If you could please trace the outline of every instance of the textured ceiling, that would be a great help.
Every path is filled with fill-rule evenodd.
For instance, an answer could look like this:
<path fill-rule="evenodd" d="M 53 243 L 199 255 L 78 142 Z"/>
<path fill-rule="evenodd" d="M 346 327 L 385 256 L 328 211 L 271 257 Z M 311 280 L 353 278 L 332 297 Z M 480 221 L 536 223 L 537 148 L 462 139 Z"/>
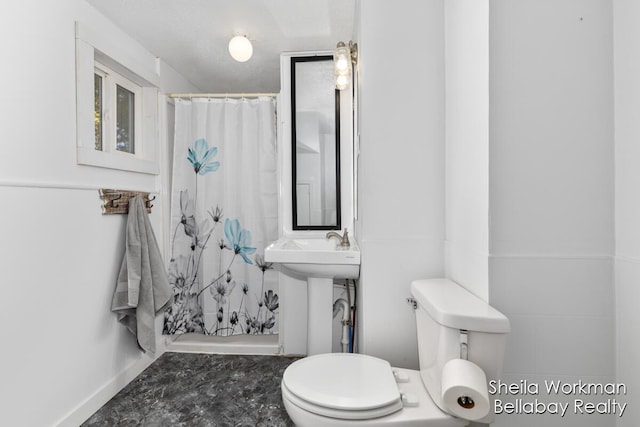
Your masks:
<path fill-rule="evenodd" d="M 355 0 L 86 0 L 155 55 L 163 60 L 204 92 L 278 92 L 280 88 L 279 74 L 279 56 L 281 52 L 331 50 L 339 40 L 347 41 L 352 38 Z M 253 56 L 248 62 L 240 63 L 233 60 L 227 52 L 228 41 L 237 34 L 246 35 L 252 41 L 254 50 Z"/>

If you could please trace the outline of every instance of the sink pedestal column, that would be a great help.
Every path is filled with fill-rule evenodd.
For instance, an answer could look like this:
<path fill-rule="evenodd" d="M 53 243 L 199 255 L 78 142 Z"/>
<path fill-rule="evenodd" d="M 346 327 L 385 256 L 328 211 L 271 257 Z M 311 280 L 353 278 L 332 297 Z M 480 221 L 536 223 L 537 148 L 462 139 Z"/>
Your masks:
<path fill-rule="evenodd" d="M 308 355 L 312 355 L 332 352 L 333 292 L 333 279 L 307 277 L 308 304 L 307 333 L 307 351 Z"/>

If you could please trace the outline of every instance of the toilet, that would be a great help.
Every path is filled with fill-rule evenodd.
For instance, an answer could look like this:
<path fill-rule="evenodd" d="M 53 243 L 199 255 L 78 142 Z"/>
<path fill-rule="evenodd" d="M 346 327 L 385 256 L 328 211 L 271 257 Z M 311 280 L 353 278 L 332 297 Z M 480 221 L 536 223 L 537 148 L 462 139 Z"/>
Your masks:
<path fill-rule="evenodd" d="M 419 370 L 394 368 L 386 361 L 369 355 L 349 353 L 332 353 L 310 356 L 292 363 L 284 372 L 281 387 L 284 406 L 292 421 L 299 427 L 379 426 L 422 427 L 445 427 L 466 426 L 471 422 L 490 423 L 493 419 L 491 396 L 486 393 L 487 381 L 500 377 L 507 334 L 510 330 L 509 320 L 501 313 L 450 279 L 425 279 L 412 282 L 411 289 L 415 309 L 419 359 Z M 476 397 L 476 402 L 463 396 L 451 398 L 453 392 Z M 467 387 L 465 393 L 459 392 L 459 386 Z M 471 394 L 483 387 L 485 393 Z"/>

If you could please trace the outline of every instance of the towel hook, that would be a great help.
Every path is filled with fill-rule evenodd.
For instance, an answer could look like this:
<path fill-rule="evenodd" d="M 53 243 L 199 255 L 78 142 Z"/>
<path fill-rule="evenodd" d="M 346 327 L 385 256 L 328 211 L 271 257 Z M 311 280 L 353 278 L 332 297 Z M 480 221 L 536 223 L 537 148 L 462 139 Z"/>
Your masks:
<path fill-rule="evenodd" d="M 154 205 L 150 202 L 156 199 L 156 196 L 149 197 L 149 192 L 122 190 L 104 189 L 100 189 L 99 192 L 100 197 L 103 201 L 102 208 L 102 214 L 128 214 L 129 200 L 138 195 L 142 196 L 147 213 L 151 213 L 151 209 Z"/>
<path fill-rule="evenodd" d="M 121 204 L 117 201 L 122 199 L 122 194 L 119 194 L 118 197 L 116 197 L 112 199 L 109 200 L 111 206 L 115 208 L 117 208 L 121 206 Z"/>
<path fill-rule="evenodd" d="M 151 202 L 155 200 L 156 198 L 156 196 L 151 196 L 153 197 L 147 197 L 147 199 L 145 201 L 145 206 L 147 209 L 151 209 L 154 205 Z"/>

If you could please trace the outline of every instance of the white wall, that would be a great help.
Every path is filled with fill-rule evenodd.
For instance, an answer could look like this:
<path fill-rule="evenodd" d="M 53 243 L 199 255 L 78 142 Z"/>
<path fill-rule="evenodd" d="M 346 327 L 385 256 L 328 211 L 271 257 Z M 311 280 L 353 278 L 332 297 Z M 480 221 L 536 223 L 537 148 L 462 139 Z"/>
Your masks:
<path fill-rule="evenodd" d="M 414 313 L 406 301 L 412 279 L 443 276 L 444 208 L 444 53 L 443 0 L 409 1 L 361 0 L 357 14 L 357 40 L 359 44 L 360 94 L 359 102 L 360 154 L 358 166 L 358 188 L 359 214 L 356 236 L 361 248 L 361 275 L 358 286 L 358 345 L 361 352 L 387 359 L 392 365 L 415 368 L 418 364 Z"/>
<path fill-rule="evenodd" d="M 613 151 L 613 31 L 611 2 L 598 0 L 535 1 L 531 0 L 495 0 L 490 3 L 490 219 L 491 260 L 490 265 L 490 302 L 510 318 L 512 326 L 505 362 L 505 380 L 512 382 L 527 380 L 542 384 L 546 380 L 609 382 L 614 378 L 614 308 L 612 282 L 614 170 Z M 544 425 L 612 426 L 615 422 L 615 416 L 576 415 L 572 408 L 565 417 L 549 416 L 544 418 Z M 541 417 L 509 415 L 498 417 L 497 426 L 540 425 Z M 543 400 L 572 402 L 577 396 L 551 396 L 541 393 Z"/>
<path fill-rule="evenodd" d="M 360 103 L 359 216 L 357 235 L 363 249 L 359 301 L 359 351 L 387 358 L 397 366 L 415 365 L 413 317 L 403 306 L 411 278 L 442 275 L 443 263 L 439 242 L 443 236 L 443 190 L 446 186 L 446 271 L 509 316 L 512 325 L 504 368 L 506 382 L 558 380 L 606 383 L 614 380 L 614 294 L 613 290 L 614 214 L 613 21 L 611 2 L 604 0 L 494 0 L 487 3 L 456 0 L 445 2 L 401 2 L 361 1 L 359 6 L 356 37 L 360 48 Z M 631 78 L 639 71 L 631 52 L 636 52 L 632 2 L 620 1 L 627 26 L 621 28 L 625 72 L 616 76 L 619 91 L 628 91 L 625 106 L 628 145 L 617 149 L 627 164 L 615 177 L 625 177 L 615 190 L 626 198 L 617 204 L 631 209 L 617 232 L 639 241 L 640 228 L 632 225 L 640 206 L 629 183 L 638 178 L 633 161 L 640 153 L 630 144 L 640 130 L 633 127 L 635 85 Z M 630 374 L 640 349 L 634 342 L 621 344 L 622 336 L 637 336 L 632 301 L 636 301 L 640 246 L 627 245 L 623 257 L 618 243 L 618 320 L 627 323 L 620 329 L 618 350 L 628 352 L 618 357 L 618 380 L 638 384 L 638 373 Z M 614 426 L 616 416 L 578 415 L 572 408 L 566 417 L 498 416 L 496 426 L 556 425 Z M 443 112 L 446 104 L 446 185 L 443 168 Z M 487 239 L 489 243 L 488 287 L 477 285 L 486 276 L 483 270 Z M 576 396 L 541 396 L 544 401 L 572 402 Z M 487 236 L 483 214 L 489 209 Z M 403 59 L 401 68 L 388 56 Z M 446 103 L 441 87 L 446 82 Z"/>
<path fill-rule="evenodd" d="M 446 0 L 445 6 L 446 134 L 446 226 L 445 257 L 446 275 L 486 301 L 488 300 L 489 279 L 488 268 L 489 246 L 489 45 L 489 0 Z"/>
<path fill-rule="evenodd" d="M 78 425 L 151 360 L 139 351 L 134 339 L 110 312 L 110 302 L 123 251 L 125 215 L 102 216 L 97 187 L 150 190 L 159 192 L 151 218 L 158 240 L 162 243 L 163 201 L 164 188 L 161 177 L 76 165 L 75 104 L 75 44 L 74 21 L 80 20 L 98 31 L 108 32 L 125 50 L 140 53 L 153 61 L 154 57 L 81 0 L 66 0 L 55 2 L 14 0 L 4 4 L 0 15 L 1 45 L 4 66 L 0 68 L 0 78 L 5 83 L 0 107 L 2 143 L 0 147 L 0 221 L 3 225 L 0 253 L 2 271 L 3 307 L 0 312 L 2 351 L 0 358 L 1 377 L 0 404 L 4 424 L 15 426 Z M 194 91 L 193 86 L 161 63 L 163 90 Z M 167 168 L 167 154 L 162 152 L 163 168 Z"/>
<path fill-rule="evenodd" d="M 637 24 L 637 20 L 640 15 L 640 3 L 632 0 L 614 0 L 615 112 L 615 161 L 616 165 L 615 184 L 616 239 L 615 280 L 616 312 L 617 323 L 616 334 L 616 343 L 617 381 L 627 384 L 629 391 L 627 399 L 630 403 L 629 411 L 623 418 L 619 419 L 617 425 L 621 427 L 630 427 L 640 425 L 640 410 L 636 402 L 640 401 L 640 370 L 637 366 L 637 362 L 640 358 L 640 323 L 638 319 L 638 305 L 640 298 L 640 196 L 638 185 L 640 181 L 640 122 L 638 118 L 640 111 L 640 58 L 638 54 L 640 47 L 640 29 Z"/>

